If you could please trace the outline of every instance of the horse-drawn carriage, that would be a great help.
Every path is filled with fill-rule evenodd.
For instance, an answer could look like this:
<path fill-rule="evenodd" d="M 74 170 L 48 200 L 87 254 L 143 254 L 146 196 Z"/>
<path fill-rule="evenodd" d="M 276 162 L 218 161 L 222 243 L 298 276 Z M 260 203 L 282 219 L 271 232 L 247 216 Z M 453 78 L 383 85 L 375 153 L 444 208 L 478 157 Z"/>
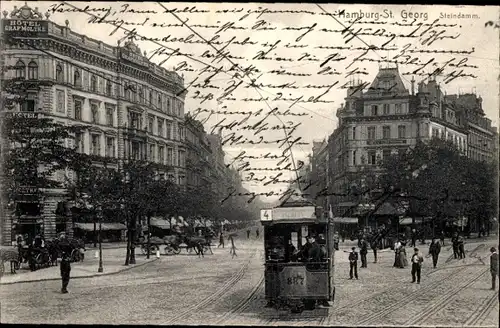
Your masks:
<path fill-rule="evenodd" d="M 191 253 L 194 249 L 195 254 L 199 254 L 201 248 L 203 249 L 203 253 L 209 252 L 213 254 L 211 247 L 211 237 L 190 236 L 181 234 L 176 234 L 174 235 L 168 235 L 161 238 L 154 236 L 150 237 L 150 254 L 153 254 L 160 250 L 161 247 L 164 246 L 164 253 L 167 255 L 176 255 L 180 253 L 183 248 L 185 248 L 187 253 Z M 143 237 L 138 239 L 141 246 L 141 250 L 143 254 L 147 254 L 148 250 L 148 245 L 147 238 Z"/>
<path fill-rule="evenodd" d="M 58 239 L 46 240 L 44 245 L 13 247 L 2 249 L 1 256 L 1 266 L 0 270 L 3 270 L 4 262 L 11 262 L 11 273 L 16 273 L 16 270 L 20 269 L 23 264 L 27 264 L 31 270 L 36 270 L 57 265 L 57 259 L 61 257 L 63 250 L 69 252 L 72 263 L 73 262 L 83 261 L 84 257 L 85 246 L 82 240 L 73 238 L 69 238 L 63 243 Z"/>

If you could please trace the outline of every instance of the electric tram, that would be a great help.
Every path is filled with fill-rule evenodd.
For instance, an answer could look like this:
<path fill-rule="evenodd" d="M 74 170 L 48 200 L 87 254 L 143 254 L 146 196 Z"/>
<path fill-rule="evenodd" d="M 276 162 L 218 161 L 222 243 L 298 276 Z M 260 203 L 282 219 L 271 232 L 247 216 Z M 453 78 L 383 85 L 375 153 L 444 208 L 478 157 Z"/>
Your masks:
<path fill-rule="evenodd" d="M 328 217 L 323 213 L 323 209 L 305 200 L 287 202 L 276 208 L 261 210 L 261 223 L 264 228 L 265 266 L 265 295 L 267 303 L 266 307 L 289 311 L 293 313 L 300 313 L 306 310 L 312 310 L 319 308 L 327 309 L 332 306 L 335 294 L 334 275 L 334 266 L 335 244 L 333 238 L 333 223 L 329 223 Z"/>

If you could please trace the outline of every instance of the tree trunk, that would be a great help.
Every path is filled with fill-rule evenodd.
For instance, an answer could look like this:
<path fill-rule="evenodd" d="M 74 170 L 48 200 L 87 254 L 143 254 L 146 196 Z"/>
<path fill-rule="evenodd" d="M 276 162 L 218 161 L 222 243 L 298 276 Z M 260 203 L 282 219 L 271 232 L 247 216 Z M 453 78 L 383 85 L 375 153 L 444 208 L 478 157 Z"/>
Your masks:
<path fill-rule="evenodd" d="M 148 214 L 147 219 L 148 234 L 147 239 L 147 259 L 151 258 L 150 257 L 150 250 L 151 244 L 150 240 L 151 234 L 150 230 L 151 224 L 151 216 L 152 215 Z"/>
<path fill-rule="evenodd" d="M 129 264 L 136 264 L 135 255 L 135 248 L 136 230 L 136 225 L 137 219 L 135 216 L 132 223 L 131 235 L 130 250 L 130 257 Z"/>
<path fill-rule="evenodd" d="M 94 248 L 98 247 L 96 246 L 97 241 L 96 224 L 96 219 L 94 215 L 93 229 L 93 233 L 94 247 Z"/>
<path fill-rule="evenodd" d="M 127 244 L 126 255 L 125 264 L 123 264 L 127 266 L 129 265 L 130 251 L 130 240 L 131 242 L 130 233 L 131 229 L 130 228 L 130 220 L 128 215 L 126 215 L 127 229 Z"/>

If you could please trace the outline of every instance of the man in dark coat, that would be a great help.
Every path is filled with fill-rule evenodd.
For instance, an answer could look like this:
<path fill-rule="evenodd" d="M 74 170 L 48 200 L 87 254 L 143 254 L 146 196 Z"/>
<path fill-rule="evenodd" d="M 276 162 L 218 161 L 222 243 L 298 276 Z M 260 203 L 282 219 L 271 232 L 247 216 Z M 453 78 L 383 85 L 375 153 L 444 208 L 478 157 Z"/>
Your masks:
<path fill-rule="evenodd" d="M 224 249 L 224 238 L 223 233 L 221 230 L 219 237 L 219 245 L 217 247 L 218 249 L 221 245 Z"/>
<path fill-rule="evenodd" d="M 494 290 L 496 289 L 496 280 L 499 273 L 499 262 L 498 255 L 494 246 L 490 250 L 491 253 L 490 258 L 490 271 L 492 279 L 492 285 L 491 289 Z"/>
<path fill-rule="evenodd" d="M 429 248 L 429 253 L 432 257 L 433 263 L 433 267 L 436 268 L 440 251 L 441 249 L 441 244 L 438 242 L 433 238 Z"/>
<path fill-rule="evenodd" d="M 419 253 L 419 249 L 418 248 L 414 248 L 414 253 L 411 259 L 412 267 L 412 272 L 411 270 L 412 278 L 412 283 L 416 282 L 414 281 L 416 280 L 418 285 L 419 283 L 420 285 L 421 275 L 421 268 L 423 261 L 423 256 Z"/>
<path fill-rule="evenodd" d="M 348 279 L 353 279 L 353 272 L 355 277 L 357 279 L 358 279 L 357 266 L 358 257 L 358 253 L 355 251 L 355 247 L 352 247 L 352 251 L 349 254 L 350 272 L 349 271 L 350 278 Z"/>
<path fill-rule="evenodd" d="M 65 251 L 63 251 L 61 260 L 60 269 L 62 281 L 62 286 L 61 293 L 68 293 L 67 289 L 70 279 L 71 265 L 70 258 L 69 254 Z"/>
<path fill-rule="evenodd" d="M 311 262 L 321 262 L 322 260 L 322 252 L 320 247 L 313 236 L 309 237 L 310 246 L 308 252 L 308 260 Z"/>
<path fill-rule="evenodd" d="M 454 259 L 457 259 L 459 255 L 458 244 L 458 234 L 456 233 L 454 233 L 451 239 L 453 251 Z"/>
<path fill-rule="evenodd" d="M 374 235 L 372 239 L 370 245 L 371 248 L 373 252 L 374 258 L 374 263 L 377 263 L 377 247 L 379 246 L 378 235 Z"/>
<path fill-rule="evenodd" d="M 367 258 L 368 248 L 368 244 L 364 238 L 362 238 L 360 242 L 360 246 L 361 264 L 361 268 L 367 268 Z"/>
<path fill-rule="evenodd" d="M 457 242 L 458 244 L 458 250 L 459 258 L 461 259 L 465 259 L 466 255 L 465 254 L 464 244 L 464 240 L 463 236 L 460 236 L 459 234 Z"/>

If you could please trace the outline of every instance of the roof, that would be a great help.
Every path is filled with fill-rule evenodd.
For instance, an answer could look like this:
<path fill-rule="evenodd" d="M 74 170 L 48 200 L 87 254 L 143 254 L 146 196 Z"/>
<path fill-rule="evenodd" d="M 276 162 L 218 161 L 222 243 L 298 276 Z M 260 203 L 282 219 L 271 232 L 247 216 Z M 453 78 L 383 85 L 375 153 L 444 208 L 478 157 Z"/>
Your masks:
<path fill-rule="evenodd" d="M 366 93 L 369 97 L 372 94 L 378 95 L 379 93 L 385 89 L 391 94 L 410 95 L 404 84 L 399 73 L 398 67 L 393 67 L 391 68 L 380 68 L 379 71 L 373 81 Z"/>
<path fill-rule="evenodd" d="M 395 207 L 391 204 L 386 202 L 381 205 L 374 214 L 375 215 L 391 215 L 398 216 L 402 214 L 404 214 L 404 209 L 397 208 Z"/>
<path fill-rule="evenodd" d="M 334 223 L 351 224 L 358 224 L 358 218 L 354 217 L 334 217 L 333 220 Z"/>

